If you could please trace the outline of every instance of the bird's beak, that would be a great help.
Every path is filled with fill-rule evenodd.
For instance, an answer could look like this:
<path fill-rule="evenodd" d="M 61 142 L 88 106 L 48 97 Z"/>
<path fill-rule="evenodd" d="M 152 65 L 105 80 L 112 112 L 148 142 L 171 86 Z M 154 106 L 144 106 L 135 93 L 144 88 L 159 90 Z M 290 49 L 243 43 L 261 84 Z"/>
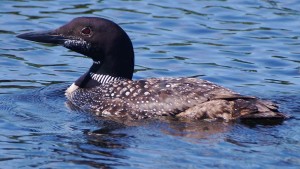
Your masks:
<path fill-rule="evenodd" d="M 31 32 L 18 35 L 16 36 L 19 38 L 32 41 L 46 43 L 61 45 L 64 44 L 65 41 L 68 40 L 67 38 L 63 37 L 64 36 L 58 34 L 54 31 L 41 31 L 37 32 Z"/>

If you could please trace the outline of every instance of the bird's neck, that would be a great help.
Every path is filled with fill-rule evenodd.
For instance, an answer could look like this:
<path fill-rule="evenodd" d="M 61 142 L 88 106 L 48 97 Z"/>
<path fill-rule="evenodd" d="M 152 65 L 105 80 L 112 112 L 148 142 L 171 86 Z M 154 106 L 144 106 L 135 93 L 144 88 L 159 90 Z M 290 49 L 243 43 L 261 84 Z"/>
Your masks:
<path fill-rule="evenodd" d="M 74 84 L 82 88 L 88 88 L 93 87 L 112 81 L 123 79 L 127 79 L 131 80 L 133 75 L 134 67 L 134 52 L 132 43 L 129 38 L 127 34 L 122 30 L 122 36 L 111 37 L 113 40 L 110 41 L 110 43 L 106 43 L 104 47 L 100 45 L 98 49 L 102 49 L 97 52 L 90 52 L 89 57 L 93 59 L 93 64 L 90 68 L 88 72 L 83 75 L 77 80 Z"/>
<path fill-rule="evenodd" d="M 132 79 L 133 72 L 133 68 L 127 66 L 121 63 L 107 63 L 99 61 L 94 61 L 93 64 L 88 71 L 75 81 L 75 85 L 81 88 L 90 88 L 102 85 L 109 82 L 113 81 L 117 81 L 123 79 Z M 132 65 L 128 65 L 132 67 L 134 66 Z"/>

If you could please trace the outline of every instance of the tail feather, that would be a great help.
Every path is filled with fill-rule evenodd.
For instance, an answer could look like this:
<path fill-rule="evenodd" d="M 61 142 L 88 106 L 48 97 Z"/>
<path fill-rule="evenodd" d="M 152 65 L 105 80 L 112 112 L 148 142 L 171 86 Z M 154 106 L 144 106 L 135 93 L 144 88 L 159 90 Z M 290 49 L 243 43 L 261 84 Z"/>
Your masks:
<path fill-rule="evenodd" d="M 244 119 L 283 119 L 287 118 L 287 116 L 283 114 L 278 111 L 278 106 L 276 105 L 272 102 L 263 100 L 258 100 L 256 99 L 251 102 L 253 102 L 251 105 L 256 107 L 256 111 L 250 112 L 246 114 L 240 116 L 242 117 L 239 118 Z"/>
<path fill-rule="evenodd" d="M 237 95 L 231 96 L 224 96 L 213 99 L 190 108 L 176 115 L 178 117 L 198 119 L 222 119 L 226 121 L 237 120 L 237 119 L 244 120 L 252 120 L 255 122 L 266 122 L 268 121 L 281 122 L 288 117 L 278 111 L 278 106 L 272 102 L 258 99 L 254 97 L 241 96 Z"/>
<path fill-rule="evenodd" d="M 223 97 L 221 98 L 225 100 L 232 101 L 233 103 L 233 116 L 234 118 L 247 119 L 283 119 L 287 118 L 287 116 L 279 112 L 278 107 L 276 104 L 270 101 L 264 100 L 249 96 L 234 95 L 232 96 Z"/>

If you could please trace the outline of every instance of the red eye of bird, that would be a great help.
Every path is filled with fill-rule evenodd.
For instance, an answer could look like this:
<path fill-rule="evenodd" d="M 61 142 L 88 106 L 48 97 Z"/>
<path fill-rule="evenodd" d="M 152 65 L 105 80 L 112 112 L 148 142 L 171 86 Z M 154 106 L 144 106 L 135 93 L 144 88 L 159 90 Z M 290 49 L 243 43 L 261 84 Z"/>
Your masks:
<path fill-rule="evenodd" d="M 82 29 L 81 32 L 83 35 L 90 35 L 92 31 L 91 30 L 89 27 L 86 27 Z"/>

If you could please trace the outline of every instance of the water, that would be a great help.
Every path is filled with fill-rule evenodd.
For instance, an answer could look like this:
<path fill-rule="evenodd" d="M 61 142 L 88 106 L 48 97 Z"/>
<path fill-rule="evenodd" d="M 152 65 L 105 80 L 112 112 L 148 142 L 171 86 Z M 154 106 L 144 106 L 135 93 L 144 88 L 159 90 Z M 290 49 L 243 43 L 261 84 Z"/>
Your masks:
<path fill-rule="evenodd" d="M 298 0 L 283 1 L 275 0 L 240 1 L 235 0 L 189 1 L 147 1 L 108 1 L 104 0 L 70 1 L 47 0 L 41 1 L 32 1 L 2 0 L 0 12 L 0 70 L 0 168 L 152 168 L 300 168 L 300 95 L 300 30 L 300 5 Z M 78 16 L 97 16 L 111 19 L 118 23 L 127 31 L 133 42 L 136 54 L 135 79 L 154 77 L 176 77 L 183 76 L 203 78 L 245 94 L 253 95 L 277 102 L 283 112 L 293 117 L 279 125 L 249 125 L 238 123 L 181 122 L 174 120 L 159 121 L 155 120 L 148 120 L 127 124 L 123 124 L 96 117 L 89 113 L 70 109 L 65 104 L 64 90 L 78 77 L 86 71 L 92 62 L 85 57 L 61 47 L 29 42 L 16 38 L 15 35 L 30 31 L 55 28 Z"/>

